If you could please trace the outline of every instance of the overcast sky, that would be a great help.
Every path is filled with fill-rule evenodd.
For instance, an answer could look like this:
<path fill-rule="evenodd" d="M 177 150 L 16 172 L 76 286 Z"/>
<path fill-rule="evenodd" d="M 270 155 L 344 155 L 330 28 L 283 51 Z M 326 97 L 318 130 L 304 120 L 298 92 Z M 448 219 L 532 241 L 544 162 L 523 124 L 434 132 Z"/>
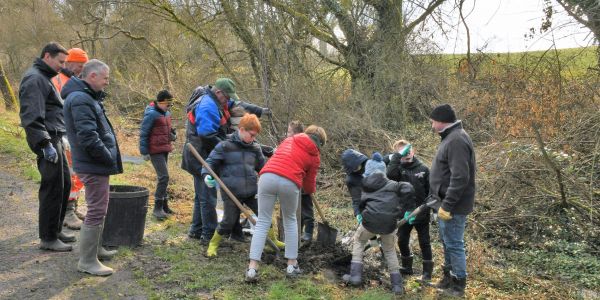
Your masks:
<path fill-rule="evenodd" d="M 538 33 L 544 15 L 543 10 L 544 0 L 466 0 L 464 9 L 467 23 L 471 33 L 471 52 L 488 44 L 482 51 L 487 52 L 516 52 L 540 50 L 547 50 L 555 42 L 558 48 L 571 48 L 587 46 L 592 44 L 593 38 L 589 30 L 573 20 L 556 2 L 552 1 L 555 12 L 553 17 L 552 30 L 543 34 Z M 439 35 L 434 38 L 442 49 L 442 53 L 466 53 L 467 46 L 464 26 L 460 25 L 457 29 L 450 31 L 446 37 Z M 536 29 L 536 34 L 532 39 L 524 37 L 532 26 Z M 458 19 L 453 21 L 454 26 L 458 23 Z M 455 1 L 448 1 L 448 5 Z"/>

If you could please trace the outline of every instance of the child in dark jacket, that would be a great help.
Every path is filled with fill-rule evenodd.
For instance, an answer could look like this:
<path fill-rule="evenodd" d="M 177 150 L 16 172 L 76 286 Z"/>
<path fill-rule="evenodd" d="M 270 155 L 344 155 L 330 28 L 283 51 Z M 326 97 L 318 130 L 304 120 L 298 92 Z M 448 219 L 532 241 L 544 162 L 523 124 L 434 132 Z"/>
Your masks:
<path fill-rule="evenodd" d="M 415 197 L 416 207 L 424 204 L 429 193 L 429 169 L 415 157 L 412 145 L 407 140 L 400 140 L 394 143 L 393 147 L 396 152 L 391 159 L 387 169 L 387 177 L 392 180 L 402 182 L 408 182 L 412 184 L 415 190 Z M 412 265 L 413 261 L 409 245 L 410 235 L 413 228 L 416 229 L 423 260 L 423 266 L 422 281 L 430 281 L 433 268 L 432 252 L 429 231 L 429 226 L 430 214 L 429 209 L 425 209 L 412 221 L 406 223 L 398 229 L 398 244 L 400 249 L 402 265 L 401 273 L 409 275 L 413 273 Z M 411 211 L 405 209 L 402 214 L 410 214 Z"/>
<path fill-rule="evenodd" d="M 368 157 L 362 153 L 353 149 L 346 149 L 342 154 L 341 158 L 346 176 L 345 182 L 348 188 L 351 197 L 354 216 L 356 217 L 360 214 L 359 208 L 362 192 L 362 180 L 364 171 L 364 167 Z"/>
<path fill-rule="evenodd" d="M 162 220 L 166 219 L 168 214 L 172 214 L 173 212 L 168 205 L 167 187 L 169 182 L 169 175 L 167 165 L 169 152 L 173 150 L 172 142 L 176 140 L 176 134 L 171 124 L 171 114 L 169 109 L 172 105 L 173 96 L 166 90 L 162 90 L 158 94 L 155 100 L 146 107 L 140 130 L 139 150 L 145 160 L 151 160 L 157 175 L 157 184 L 155 194 L 155 204 L 153 214 L 157 219 Z"/>
<path fill-rule="evenodd" d="M 397 182 L 387 179 L 385 173 L 386 167 L 382 157 L 379 153 L 374 153 L 372 159 L 368 160 L 365 166 L 364 177 L 362 181 L 362 194 L 359 209 L 360 213 L 359 226 L 353 238 L 353 248 L 350 274 L 344 275 L 343 279 L 356 287 L 362 283 L 363 255 L 364 247 L 368 240 L 376 235 L 380 235 L 384 257 L 386 259 L 391 281 L 392 291 L 397 294 L 402 294 L 404 290 L 402 277 L 399 270 L 399 266 L 395 244 L 395 236 L 397 228 L 397 223 L 402 217 L 401 212 L 405 209 L 414 209 L 414 188 L 407 182 Z"/>

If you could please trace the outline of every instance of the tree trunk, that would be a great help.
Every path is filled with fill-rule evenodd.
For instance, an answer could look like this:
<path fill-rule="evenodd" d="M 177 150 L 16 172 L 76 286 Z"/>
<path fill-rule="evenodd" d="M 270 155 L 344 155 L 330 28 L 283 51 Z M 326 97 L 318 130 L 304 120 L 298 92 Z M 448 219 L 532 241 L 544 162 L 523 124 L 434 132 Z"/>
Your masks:
<path fill-rule="evenodd" d="M 6 109 L 10 111 L 14 111 L 16 110 L 18 106 L 17 101 L 12 88 L 8 79 L 5 73 L 1 61 L 0 64 L 0 88 L 5 104 Z"/>

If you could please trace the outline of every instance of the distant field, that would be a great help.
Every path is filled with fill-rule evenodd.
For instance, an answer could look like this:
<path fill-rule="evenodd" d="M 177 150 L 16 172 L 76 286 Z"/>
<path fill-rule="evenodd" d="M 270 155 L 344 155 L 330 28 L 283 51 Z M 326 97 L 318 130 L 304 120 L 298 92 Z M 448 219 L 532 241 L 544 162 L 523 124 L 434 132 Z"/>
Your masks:
<path fill-rule="evenodd" d="M 472 54 L 472 59 L 479 68 L 480 71 L 489 71 L 496 66 L 503 66 L 520 67 L 526 69 L 531 69 L 537 65 L 547 67 L 556 68 L 560 65 L 561 70 L 564 76 L 573 77 L 583 76 L 589 69 L 597 66 L 596 51 L 597 47 L 584 47 L 582 48 L 574 48 L 542 51 L 507 53 L 476 53 Z M 458 71 L 460 61 L 466 58 L 466 54 L 441 54 L 440 59 L 454 72 Z"/>

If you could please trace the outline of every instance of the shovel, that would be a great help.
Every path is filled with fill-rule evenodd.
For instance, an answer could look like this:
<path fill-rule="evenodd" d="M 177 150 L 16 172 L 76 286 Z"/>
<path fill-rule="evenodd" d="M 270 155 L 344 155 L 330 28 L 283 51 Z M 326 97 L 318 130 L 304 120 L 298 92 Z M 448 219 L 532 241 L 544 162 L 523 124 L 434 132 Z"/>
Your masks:
<path fill-rule="evenodd" d="M 321 219 L 322 223 L 320 221 L 318 224 L 318 228 L 317 241 L 324 247 L 331 247 L 335 246 L 338 230 L 330 226 L 324 217 L 319 205 L 311 194 L 311 199 Z"/>
<path fill-rule="evenodd" d="M 256 221 L 253 213 L 247 206 L 242 205 L 239 201 L 229 189 L 216 174 L 199 154 L 196 150 L 192 145 L 188 143 L 187 146 L 191 152 L 200 163 L 206 168 L 213 178 L 217 181 L 221 188 L 230 198 L 236 205 L 240 210 L 253 225 L 256 225 Z M 276 251 L 276 255 L 278 258 L 280 253 L 279 249 L 276 245 L 271 239 L 267 237 L 267 243 Z"/>

